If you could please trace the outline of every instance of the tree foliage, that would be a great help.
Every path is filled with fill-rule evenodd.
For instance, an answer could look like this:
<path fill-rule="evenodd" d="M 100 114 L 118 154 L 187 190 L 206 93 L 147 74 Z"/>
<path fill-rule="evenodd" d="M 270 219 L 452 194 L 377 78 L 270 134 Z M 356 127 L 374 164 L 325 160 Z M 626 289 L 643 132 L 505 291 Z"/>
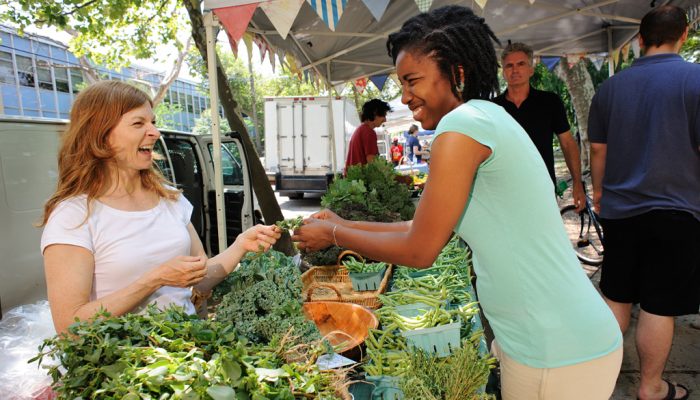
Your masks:
<path fill-rule="evenodd" d="M 129 59 L 148 59 L 157 56 L 156 47 L 162 45 L 172 45 L 180 49 L 182 45 L 177 39 L 178 33 L 184 28 L 189 26 L 177 0 L 12 0 L 7 3 L 7 8 L 0 13 L 0 19 L 17 24 L 20 33 L 28 26 L 52 26 L 72 34 L 73 38 L 69 44 L 70 51 L 79 57 L 86 56 L 98 64 L 114 69 L 128 64 Z"/>

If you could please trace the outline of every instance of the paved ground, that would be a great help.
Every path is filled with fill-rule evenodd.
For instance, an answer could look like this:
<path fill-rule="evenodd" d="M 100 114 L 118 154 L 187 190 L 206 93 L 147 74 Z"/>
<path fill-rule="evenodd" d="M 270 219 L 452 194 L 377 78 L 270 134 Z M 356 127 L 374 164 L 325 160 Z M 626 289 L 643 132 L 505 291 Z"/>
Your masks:
<path fill-rule="evenodd" d="M 700 399 L 700 331 L 691 327 L 690 323 L 696 316 L 679 317 L 676 322 L 676 333 L 671 353 L 667 364 L 665 377 L 682 384 L 689 388 L 692 393 L 690 399 Z M 636 400 L 636 391 L 639 381 L 639 363 L 634 345 L 634 338 L 636 323 L 636 311 L 631 326 L 625 337 L 623 365 L 612 400 Z M 290 200 L 286 197 L 277 197 L 285 218 L 291 218 L 300 215 L 307 216 L 320 209 L 320 195 L 311 195 L 301 200 Z M 560 153 L 556 155 L 557 161 L 557 174 L 562 177 L 568 174 Z M 570 188 L 565 195 L 565 199 L 559 202 L 561 206 L 568 204 L 570 196 Z M 593 280 L 596 286 L 600 274 L 595 274 Z M 596 270 L 583 266 L 590 275 Z"/>

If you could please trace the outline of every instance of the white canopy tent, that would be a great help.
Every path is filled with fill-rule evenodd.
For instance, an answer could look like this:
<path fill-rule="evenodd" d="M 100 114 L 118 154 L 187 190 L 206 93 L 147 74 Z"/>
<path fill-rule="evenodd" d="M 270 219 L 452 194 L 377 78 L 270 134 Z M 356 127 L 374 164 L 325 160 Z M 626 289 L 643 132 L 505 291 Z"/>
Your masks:
<path fill-rule="evenodd" d="M 430 4 L 430 9 L 450 4 L 469 6 L 488 23 L 503 45 L 510 41 L 527 43 L 533 47 L 536 55 L 565 57 L 598 54 L 610 57 L 637 34 L 639 21 L 654 5 L 673 4 L 688 10 L 692 24 L 697 26 L 700 12 L 700 0 L 456 0 L 332 0 L 203 0 L 204 8 L 210 71 L 216 70 L 214 29 L 220 25 L 213 11 L 238 6 L 257 4 L 270 8 L 296 2 L 301 4 L 287 34 L 280 34 L 262 7 L 255 9 L 246 30 L 260 36 L 274 48 L 281 49 L 299 62 L 300 71 L 312 71 L 330 86 L 364 77 L 387 74 L 395 70 L 386 48 L 386 36 L 399 29 L 403 22 L 420 12 L 417 3 Z M 217 179 L 217 202 L 220 248 L 225 248 L 225 240 L 220 154 L 214 151 L 214 163 Z M 344 8 L 332 31 L 310 4 L 322 4 L 329 9 L 332 2 Z M 216 74 L 209 73 L 212 109 L 218 109 Z M 212 126 L 215 148 L 220 148 L 218 113 L 212 113 Z M 387 6 L 378 21 L 375 16 L 378 3 Z M 376 9 L 371 12 L 366 4 L 370 4 Z"/>

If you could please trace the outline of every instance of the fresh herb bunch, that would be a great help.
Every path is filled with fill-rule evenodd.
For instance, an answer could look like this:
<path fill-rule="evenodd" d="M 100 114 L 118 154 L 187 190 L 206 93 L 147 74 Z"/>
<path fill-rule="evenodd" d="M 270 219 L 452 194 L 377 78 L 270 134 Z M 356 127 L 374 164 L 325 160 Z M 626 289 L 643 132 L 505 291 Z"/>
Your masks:
<path fill-rule="evenodd" d="M 292 327 L 300 339 L 308 342 L 320 339 L 320 335 L 314 323 L 305 319 L 302 310 L 302 285 L 300 271 L 291 258 L 280 252 L 272 250 L 246 257 L 238 268 L 223 282 L 219 284 L 227 294 L 223 296 L 221 303 L 216 308 L 216 320 L 232 324 L 238 333 L 253 343 L 268 343 L 282 336 Z"/>
<path fill-rule="evenodd" d="M 408 363 L 399 385 L 404 394 L 404 400 L 485 400 L 496 398 L 480 391 L 487 382 L 490 371 L 494 366 L 495 361 L 492 357 L 485 358 L 478 353 L 477 345 L 480 338 L 480 333 L 464 342 L 460 349 L 456 350 L 451 357 L 443 358 L 434 357 L 420 350 L 409 354 Z"/>
<path fill-rule="evenodd" d="M 142 399 L 294 399 L 311 394 L 320 398 L 337 398 L 335 386 L 339 378 L 332 373 L 320 372 L 309 359 L 302 359 L 298 362 L 287 362 L 284 357 L 292 347 L 280 341 L 276 346 L 253 346 L 237 336 L 232 326 L 211 320 L 200 320 L 175 307 L 161 311 L 150 305 L 144 314 L 127 314 L 117 318 L 104 311 L 98 312 L 92 319 L 75 323 L 69 327 L 68 333 L 48 339 L 39 348 L 40 354 L 29 362 L 55 359 L 61 363 L 47 367 L 53 380 L 53 388 L 60 399 L 92 398 L 137 400 Z M 310 347 L 305 355 L 313 359 L 319 353 Z M 299 351 L 296 345 L 295 356 L 299 358 Z"/>
<path fill-rule="evenodd" d="M 387 267 L 387 264 L 382 262 L 374 263 L 367 263 L 363 261 L 358 260 L 351 256 L 344 260 L 343 264 L 349 273 L 366 273 L 377 272 L 381 271 Z"/>
<path fill-rule="evenodd" d="M 285 232 L 292 231 L 293 231 L 302 226 L 303 222 L 303 218 L 302 216 L 298 216 L 298 217 L 291 219 L 285 219 L 281 221 L 276 222 L 275 226 L 277 226 Z"/>

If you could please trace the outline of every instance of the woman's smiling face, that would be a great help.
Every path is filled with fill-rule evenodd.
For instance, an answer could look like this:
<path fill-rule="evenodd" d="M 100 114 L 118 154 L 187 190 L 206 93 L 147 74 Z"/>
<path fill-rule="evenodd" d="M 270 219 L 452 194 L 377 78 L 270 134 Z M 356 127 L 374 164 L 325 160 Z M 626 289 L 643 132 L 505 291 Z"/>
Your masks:
<path fill-rule="evenodd" d="M 408 51 L 401 51 L 398 55 L 396 61 L 397 74 L 402 85 L 402 103 L 407 105 L 412 112 L 414 120 L 421 122 L 423 129 L 435 129 L 441 118 L 463 102 L 453 94 L 451 81 L 443 75 L 434 59 L 429 55 Z"/>

